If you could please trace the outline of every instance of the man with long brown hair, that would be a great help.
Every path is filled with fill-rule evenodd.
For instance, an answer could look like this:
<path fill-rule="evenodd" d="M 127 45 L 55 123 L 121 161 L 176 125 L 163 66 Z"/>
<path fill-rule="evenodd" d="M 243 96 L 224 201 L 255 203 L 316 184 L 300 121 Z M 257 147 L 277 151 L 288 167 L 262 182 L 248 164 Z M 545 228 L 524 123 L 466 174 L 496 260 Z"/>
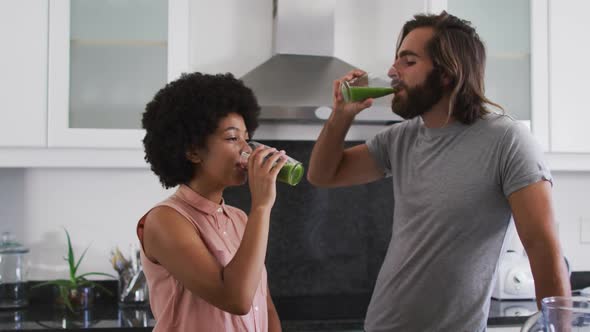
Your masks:
<path fill-rule="evenodd" d="M 512 218 L 531 262 L 538 301 L 546 296 L 569 295 L 570 289 L 567 273 L 554 224 L 551 196 L 552 177 L 543 160 L 543 153 L 527 129 L 505 114 L 492 112 L 488 107 L 502 108 L 485 98 L 484 90 L 485 48 L 474 28 L 467 22 L 444 12 L 439 15 L 417 15 L 404 25 L 398 42 L 395 61 L 389 75 L 397 74 L 402 83 L 392 102 L 392 111 L 408 120 L 390 126 L 363 144 L 343 150 L 343 140 L 355 116 L 373 103 L 371 99 L 360 102 L 344 103 L 339 87 L 340 83 L 362 75 L 363 71 L 353 71 L 334 83 L 334 108 L 315 145 L 311 158 L 308 175 L 309 182 L 322 187 L 333 187 L 363 184 L 391 175 L 394 195 L 392 238 L 375 287 L 365 322 L 365 331 L 485 331 L 490 302 L 492 283 L 504 237 Z"/>

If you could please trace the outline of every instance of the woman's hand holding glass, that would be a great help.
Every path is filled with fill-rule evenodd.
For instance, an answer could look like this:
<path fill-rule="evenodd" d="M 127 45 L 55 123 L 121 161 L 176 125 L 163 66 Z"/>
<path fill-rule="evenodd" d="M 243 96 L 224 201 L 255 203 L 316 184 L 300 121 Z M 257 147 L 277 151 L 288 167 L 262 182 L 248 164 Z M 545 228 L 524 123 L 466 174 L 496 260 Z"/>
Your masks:
<path fill-rule="evenodd" d="M 285 151 L 277 151 L 277 149 L 264 146 L 259 146 L 251 153 L 248 159 L 248 180 L 251 194 L 252 204 L 252 208 L 260 207 L 263 208 L 270 208 L 274 204 L 276 197 L 276 179 L 279 172 L 286 162 Z"/>

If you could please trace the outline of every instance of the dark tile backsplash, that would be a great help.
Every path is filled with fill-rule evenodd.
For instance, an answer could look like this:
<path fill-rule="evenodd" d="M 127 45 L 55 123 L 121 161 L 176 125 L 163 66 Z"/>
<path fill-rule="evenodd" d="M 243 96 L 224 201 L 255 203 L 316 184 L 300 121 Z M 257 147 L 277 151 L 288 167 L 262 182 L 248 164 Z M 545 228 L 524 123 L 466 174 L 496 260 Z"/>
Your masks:
<path fill-rule="evenodd" d="M 370 184 L 338 189 L 320 189 L 313 186 L 305 178 L 295 187 L 280 183 L 277 186 L 277 198 L 272 212 L 266 265 L 269 277 L 269 284 L 273 297 L 340 295 L 367 295 L 371 293 L 391 235 L 393 204 L 391 182 L 387 179 Z M 303 163 L 307 172 L 309 160 L 314 141 L 262 141 L 264 144 L 286 150 L 287 154 Z M 227 189 L 224 195 L 226 203 L 240 208 L 247 212 L 250 208 L 250 197 L 248 185 Z M 349 146 L 360 142 L 347 142 Z"/>

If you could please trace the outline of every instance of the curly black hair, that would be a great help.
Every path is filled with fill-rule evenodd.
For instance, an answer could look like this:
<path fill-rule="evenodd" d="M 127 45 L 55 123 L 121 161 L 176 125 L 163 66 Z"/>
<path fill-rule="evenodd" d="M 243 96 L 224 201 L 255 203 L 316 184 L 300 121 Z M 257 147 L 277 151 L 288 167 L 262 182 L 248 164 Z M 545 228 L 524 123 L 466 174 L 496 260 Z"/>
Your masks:
<path fill-rule="evenodd" d="M 145 151 L 145 159 L 151 166 L 151 170 L 158 176 L 161 183 L 166 189 L 188 182 L 193 175 L 194 165 L 187 157 L 187 153 L 197 148 L 205 148 L 207 137 L 215 132 L 221 119 L 232 113 L 237 113 L 243 117 L 248 132 L 251 137 L 258 126 L 258 117 L 260 110 L 257 100 L 251 89 L 245 86 L 242 81 L 235 78 L 231 73 L 210 75 L 197 72 L 185 74 L 158 91 L 152 101 L 147 104 L 142 120 L 142 125 L 146 132 L 143 142 Z"/>

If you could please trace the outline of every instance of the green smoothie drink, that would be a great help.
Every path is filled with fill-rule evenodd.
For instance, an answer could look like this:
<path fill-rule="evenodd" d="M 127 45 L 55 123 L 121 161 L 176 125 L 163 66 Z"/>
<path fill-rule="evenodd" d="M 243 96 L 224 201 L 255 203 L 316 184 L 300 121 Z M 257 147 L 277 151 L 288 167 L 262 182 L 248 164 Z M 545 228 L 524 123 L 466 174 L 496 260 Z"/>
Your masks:
<path fill-rule="evenodd" d="M 374 77 L 370 77 L 366 74 L 363 76 L 358 77 L 350 81 L 345 81 L 341 83 L 340 88 L 343 98 L 346 103 L 351 102 L 358 102 L 370 98 L 379 98 L 396 92 L 396 85 L 399 81 L 396 77 L 388 78 Z"/>
<path fill-rule="evenodd" d="M 388 95 L 394 93 L 394 89 L 385 87 L 356 87 L 352 86 L 348 88 L 348 96 L 343 94 L 345 102 L 355 102 L 362 101 L 369 98 L 377 98 Z"/>
<path fill-rule="evenodd" d="M 295 161 L 289 157 L 287 163 L 282 167 L 277 176 L 277 180 L 281 182 L 286 183 L 292 186 L 294 186 L 298 184 L 302 178 L 304 173 L 304 169 L 301 163 Z"/>
<path fill-rule="evenodd" d="M 280 170 L 277 176 L 277 180 L 284 183 L 294 186 L 298 184 L 301 180 L 303 176 L 304 172 L 304 168 L 302 164 L 298 161 L 286 155 L 287 160 L 283 167 Z M 253 141 L 248 142 L 253 151 L 257 147 L 263 145 L 263 144 Z M 247 159 L 249 158 L 250 154 L 246 152 L 242 152 L 241 156 L 245 163 L 247 163 Z"/>

